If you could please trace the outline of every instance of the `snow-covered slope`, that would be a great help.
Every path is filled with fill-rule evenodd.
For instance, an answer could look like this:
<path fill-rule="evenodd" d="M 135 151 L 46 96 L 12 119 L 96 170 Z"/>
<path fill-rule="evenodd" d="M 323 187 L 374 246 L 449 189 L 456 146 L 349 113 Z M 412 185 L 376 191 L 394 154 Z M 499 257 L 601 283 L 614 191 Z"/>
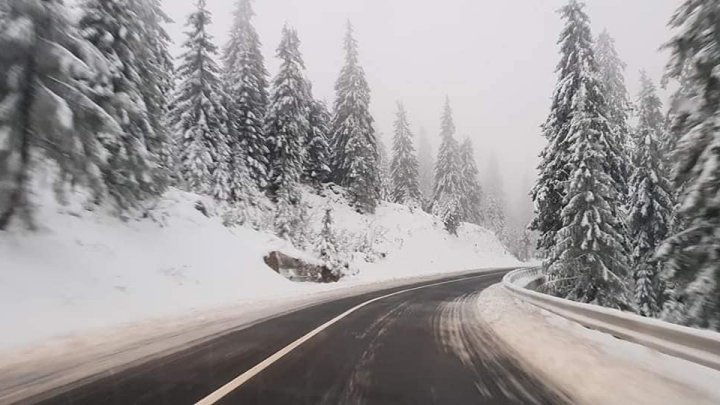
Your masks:
<path fill-rule="evenodd" d="M 80 204 L 58 205 L 50 192 L 37 196 L 36 231 L 18 229 L 0 233 L 0 322 L 7 327 L 0 338 L 0 349 L 38 343 L 49 338 L 158 317 L 179 315 L 194 309 L 206 309 L 254 299 L 291 296 L 367 282 L 492 266 L 509 266 L 517 264 L 492 234 L 479 227 L 464 225 L 458 237 L 448 235 L 431 215 L 396 205 L 383 204 L 375 215 L 363 216 L 349 208 L 339 195 L 329 192 L 325 198 L 307 192 L 305 198 L 310 206 L 310 227 L 319 229 L 325 208 L 333 208 L 338 233 L 347 249 L 352 249 L 352 266 L 358 273 L 332 286 L 291 282 L 276 274 L 263 263 L 262 257 L 273 249 L 296 255 L 306 255 L 271 234 L 246 227 L 225 227 L 218 216 L 207 217 L 194 206 L 203 197 L 171 189 L 152 211 L 149 218 L 123 221 L 101 210 L 87 211 Z"/>

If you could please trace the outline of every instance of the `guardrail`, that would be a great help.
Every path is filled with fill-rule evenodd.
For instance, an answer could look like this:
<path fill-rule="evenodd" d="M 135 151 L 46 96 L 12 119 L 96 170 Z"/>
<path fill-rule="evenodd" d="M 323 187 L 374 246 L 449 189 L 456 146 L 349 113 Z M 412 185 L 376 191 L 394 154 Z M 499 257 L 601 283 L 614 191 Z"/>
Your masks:
<path fill-rule="evenodd" d="M 590 328 L 614 335 L 616 337 L 649 347 L 669 355 L 677 357 L 718 370 L 720 370 L 720 333 L 681 326 L 617 310 L 566 300 L 532 290 L 545 282 L 545 276 L 539 268 L 516 270 L 507 274 L 503 280 L 503 287 L 511 293 L 524 301 Z"/>

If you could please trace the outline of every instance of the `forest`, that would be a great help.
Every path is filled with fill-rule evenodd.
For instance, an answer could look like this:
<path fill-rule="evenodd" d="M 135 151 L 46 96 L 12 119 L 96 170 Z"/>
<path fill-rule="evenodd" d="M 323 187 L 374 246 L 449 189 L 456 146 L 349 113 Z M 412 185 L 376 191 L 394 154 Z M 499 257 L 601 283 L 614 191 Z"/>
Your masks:
<path fill-rule="evenodd" d="M 61 0 L 1 0 L 0 11 L 0 231 L 35 227 L 33 192 L 35 179 L 50 174 L 58 201 L 82 192 L 87 210 L 110 205 L 117 218 L 139 218 L 172 187 L 210 197 L 221 207 L 226 224 L 266 229 L 300 247 L 318 242 L 323 260 L 341 272 L 333 227 L 333 212 L 328 208 L 320 235 L 308 235 L 304 189 L 323 196 L 328 187 L 340 187 L 355 212 L 371 215 L 383 200 L 437 216 L 451 236 L 463 222 L 490 228 L 521 259 L 540 257 L 549 277 L 548 292 L 564 298 L 625 310 L 686 325 L 720 329 L 720 40 L 720 3 L 713 0 L 684 1 L 670 21 L 674 34 L 663 46 L 672 53 L 662 84 L 642 74 L 640 94 L 630 96 L 625 86 L 625 66 L 608 31 L 594 37 L 583 2 L 571 0 L 559 11 L 565 25 L 558 42 L 560 57 L 550 111 L 541 131 L 548 144 L 542 152 L 536 185 L 529 191 L 536 210 L 528 229 L 507 229 L 501 193 L 482 187 L 473 142 L 457 135 L 449 96 L 441 113 L 440 148 L 434 157 L 412 131 L 411 115 L 398 101 L 391 146 L 387 152 L 378 135 L 370 111 L 371 95 L 352 26 L 348 21 L 344 39 L 344 61 L 336 81 L 332 106 L 314 97 L 296 29 L 286 23 L 275 54 L 281 66 L 272 78 L 266 69 L 251 0 L 237 0 L 228 42 L 219 46 L 208 32 L 213 20 L 203 0 L 187 18 L 183 54 L 175 61 L 169 51 L 170 39 L 163 26 L 169 21 L 159 0 L 84 0 L 76 10 Z M 677 89 L 667 106 L 658 95 L 658 87 Z M 258 209 L 271 213 L 270 221 L 257 221 Z"/>

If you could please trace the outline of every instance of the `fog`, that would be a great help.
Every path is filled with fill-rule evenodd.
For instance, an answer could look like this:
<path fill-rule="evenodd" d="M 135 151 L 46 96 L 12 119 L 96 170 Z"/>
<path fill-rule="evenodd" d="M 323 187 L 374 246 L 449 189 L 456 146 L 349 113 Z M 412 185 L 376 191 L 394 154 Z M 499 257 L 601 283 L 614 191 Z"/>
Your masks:
<path fill-rule="evenodd" d="M 527 193 L 543 143 L 539 128 L 548 113 L 551 94 L 556 80 L 554 71 L 559 57 L 556 44 L 562 23 L 557 12 L 565 0 L 447 0 L 441 1 L 391 0 L 256 0 L 254 24 L 261 38 L 268 70 L 273 75 L 278 65 L 275 55 L 282 25 L 287 22 L 298 30 L 308 75 L 313 83 L 315 96 L 333 103 L 333 87 L 343 60 L 342 41 L 346 19 L 353 22 L 360 48 L 360 57 L 372 90 L 372 113 L 388 147 L 398 99 L 404 102 L 416 133 L 424 126 L 434 145 L 438 144 L 441 107 L 447 95 L 454 109 L 458 137 L 472 137 L 478 154 L 479 168 L 485 172 L 494 155 L 512 208 L 528 200 Z M 646 69 L 655 81 L 661 79 L 668 56 L 658 49 L 670 35 L 667 23 L 680 0 L 587 0 L 587 9 L 595 34 L 606 28 L 615 39 L 618 52 L 627 64 L 626 79 L 631 96 L 635 96 L 640 69 Z M 229 0 L 207 0 L 214 19 L 212 30 L 217 44 L 225 44 L 235 2 Z M 175 22 L 169 29 L 177 53 L 182 42 L 186 15 L 193 10 L 194 0 L 164 0 L 167 12 Z"/>

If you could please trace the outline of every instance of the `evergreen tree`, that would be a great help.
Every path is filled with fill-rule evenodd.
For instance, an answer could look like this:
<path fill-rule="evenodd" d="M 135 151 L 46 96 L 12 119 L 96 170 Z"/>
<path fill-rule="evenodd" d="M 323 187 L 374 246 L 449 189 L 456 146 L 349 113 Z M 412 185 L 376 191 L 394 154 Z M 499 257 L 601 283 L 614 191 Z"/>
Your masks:
<path fill-rule="evenodd" d="M 430 143 L 425 129 L 421 128 L 419 132 L 418 141 L 418 169 L 419 185 L 424 201 L 424 205 L 426 205 L 428 201 L 432 200 L 434 188 L 434 161 L 432 147 Z"/>
<path fill-rule="evenodd" d="M 579 92 L 585 88 L 590 75 L 595 76 L 599 74 L 592 47 L 592 36 L 589 25 L 589 19 L 583 10 L 584 5 L 576 0 L 572 0 L 561 11 L 566 23 L 560 37 L 561 59 L 557 67 L 558 82 L 553 94 L 550 114 L 543 126 L 543 131 L 548 143 L 542 153 L 538 180 L 531 193 L 536 207 L 535 217 L 530 225 L 531 229 L 539 232 L 538 249 L 540 255 L 547 258 L 557 239 L 556 234 L 563 225 L 561 214 L 571 174 L 566 167 L 571 156 L 568 139 L 572 119 L 578 109 L 575 104 Z M 605 170 L 613 178 L 612 187 L 616 189 L 620 196 L 624 196 L 626 186 L 622 179 L 627 175 L 623 171 L 624 164 L 620 146 L 616 144 L 616 137 L 611 134 L 608 138 L 607 159 L 604 163 Z M 618 217 L 623 216 L 620 203 L 610 208 L 617 212 Z M 606 90 L 604 85 L 601 90 L 604 95 Z"/>
<path fill-rule="evenodd" d="M 379 189 L 379 194 L 378 196 L 381 201 L 392 201 L 392 181 L 390 169 L 390 161 L 385 144 L 382 140 L 382 136 L 378 136 L 378 142 L 377 146 L 378 152 L 378 163 Z"/>
<path fill-rule="evenodd" d="M 122 127 L 122 134 L 119 139 L 100 137 L 108 155 L 108 164 L 103 167 L 103 177 L 109 192 L 121 210 L 137 207 L 140 201 L 159 195 L 164 191 L 169 179 L 166 165 L 169 160 L 168 139 L 166 131 L 160 121 L 166 107 L 163 100 L 168 88 L 163 78 L 168 67 L 161 63 L 166 55 L 151 45 L 162 44 L 164 40 L 158 37 L 164 32 L 158 25 L 148 24 L 144 19 L 150 19 L 149 3 L 136 0 L 84 0 L 80 25 L 83 36 L 95 45 L 109 61 L 112 68 L 111 92 L 98 92 L 92 96 Z"/>
<path fill-rule="evenodd" d="M 109 71 L 104 58 L 90 43 L 84 40 L 73 24 L 67 7 L 60 0 L 48 1 L 14 0 L 8 4 L 4 20 L 0 26 L 0 90 L 0 230 L 6 229 L 14 217 L 19 215 L 32 225 L 29 195 L 31 170 L 37 158 L 42 158 L 57 166 L 59 184 L 86 185 L 98 199 L 106 192 L 101 172 L 107 163 L 99 136 L 105 137 L 108 142 L 117 139 L 120 130 L 115 121 L 99 106 L 88 97 L 92 92 L 109 91 Z M 88 84 L 92 80 L 98 83 L 92 89 Z"/>
<path fill-rule="evenodd" d="M 460 224 L 462 212 L 461 201 L 462 188 L 459 147 L 454 137 L 455 127 L 449 102 L 447 99 L 442 117 L 441 142 L 435 169 L 435 184 L 432 210 L 433 214 L 441 218 L 446 228 L 450 233 L 455 235 Z"/>
<path fill-rule="evenodd" d="M 421 200 L 418 181 L 418 164 L 413 143 L 413 135 L 409 127 L 406 111 L 401 103 L 398 103 L 398 110 L 394 126 L 393 149 L 393 155 L 390 167 L 390 172 L 392 187 L 392 199 L 395 203 L 404 204 L 412 207 L 418 205 Z"/>
<path fill-rule="evenodd" d="M 275 231 L 277 236 L 293 243 L 295 247 L 302 249 L 307 246 L 306 232 L 305 229 L 307 225 L 307 210 L 302 200 L 301 194 L 299 189 L 288 184 L 283 184 L 276 194 L 277 203 L 274 221 Z"/>
<path fill-rule="evenodd" d="M 493 156 L 489 160 L 485 177 L 485 183 L 482 207 L 483 220 L 482 224 L 487 228 L 494 232 L 501 241 L 505 241 L 506 237 L 506 205 L 504 192 L 497 161 Z"/>
<path fill-rule="evenodd" d="M 317 238 L 315 245 L 315 249 L 319 254 L 319 258 L 336 274 L 341 272 L 345 265 L 340 257 L 340 251 L 335 233 L 333 228 L 334 222 L 332 215 L 332 209 L 326 208 L 324 216 L 321 231 Z"/>
<path fill-rule="evenodd" d="M 677 163 L 675 167 L 676 183 L 683 184 L 681 198 L 681 213 L 684 223 L 684 229 L 672 236 L 660 250 L 662 256 L 670 259 L 670 267 L 675 269 L 673 276 L 681 285 L 685 285 L 686 324 L 717 329 L 720 324 L 720 285 L 718 278 L 720 270 L 720 197 L 720 126 L 717 121 L 720 116 L 720 81 L 717 74 L 720 63 L 720 3 L 713 0 L 687 0 L 676 11 L 670 25 L 679 31 L 667 46 L 672 50 L 672 57 L 668 70 L 668 76 L 678 79 L 682 78 L 684 69 L 688 69 L 686 78 L 692 98 L 684 100 L 681 114 L 686 118 L 677 124 L 677 129 L 682 135 L 676 149 Z"/>
<path fill-rule="evenodd" d="M 678 79 L 679 87 L 671 98 L 671 102 L 666 119 L 666 130 L 661 144 L 663 152 L 665 156 L 665 160 L 669 167 L 673 164 L 673 155 L 677 148 L 679 142 L 683 135 L 683 127 L 690 116 L 691 112 L 687 107 L 687 101 L 697 97 L 696 89 L 694 88 L 691 75 L 693 71 L 691 64 L 686 62 L 680 70 Z M 665 86 L 670 78 L 669 75 L 664 78 Z"/>
<path fill-rule="evenodd" d="M 268 190 L 274 197 L 280 188 L 294 189 L 299 186 L 305 165 L 305 141 L 310 129 L 308 118 L 308 114 L 311 103 L 308 92 L 308 86 L 303 75 L 304 65 L 299 49 L 300 42 L 295 30 L 286 26 L 282 30 L 282 38 L 276 54 L 282 61 L 279 71 L 273 82 L 273 90 L 267 116 L 265 117 L 264 132 L 267 136 L 267 142 L 271 164 Z"/>
<path fill-rule="evenodd" d="M 333 151 L 332 174 L 336 183 L 347 188 L 350 193 L 353 205 L 361 212 L 374 212 L 379 198 L 380 176 L 378 169 L 378 141 L 373 126 L 373 119 L 369 112 L 370 90 L 366 80 L 364 71 L 359 64 L 358 57 L 357 43 L 353 36 L 352 26 L 348 23 L 345 39 L 345 62 L 335 86 L 336 96 L 331 138 Z"/>
<path fill-rule="evenodd" d="M 595 55 L 599 71 L 600 79 L 603 86 L 603 93 L 606 103 L 606 116 L 613 132 L 612 142 L 611 146 L 616 149 L 615 153 L 620 157 L 616 162 L 617 166 L 611 172 L 615 183 L 619 185 L 624 199 L 628 193 L 628 182 L 630 175 L 630 170 L 627 164 L 631 157 L 630 149 L 631 141 L 630 130 L 628 124 L 628 117 L 633 108 L 625 83 L 624 74 L 626 65 L 619 56 L 615 48 L 615 41 L 605 29 L 598 37 L 595 48 Z"/>
<path fill-rule="evenodd" d="M 166 120 L 168 116 L 170 99 L 174 86 L 174 72 L 173 59 L 169 51 L 170 38 L 162 24 L 172 23 L 171 19 L 164 13 L 161 0 L 144 0 L 140 13 L 146 34 L 144 40 L 148 51 L 140 65 L 140 72 L 143 84 L 140 90 L 148 111 L 148 115 L 155 137 L 148 139 L 148 151 L 157 157 L 160 164 L 153 176 L 153 180 L 161 191 L 169 185 L 172 156 L 173 152 L 171 138 Z"/>
<path fill-rule="evenodd" d="M 544 157 L 555 157 L 548 162 L 549 166 L 568 174 L 562 205 L 556 208 L 560 210 L 561 227 L 553 237 L 550 254 L 546 262 L 551 291 L 560 296 L 580 301 L 613 307 L 623 307 L 627 303 L 625 282 L 628 274 L 628 261 L 623 214 L 619 209 L 622 193 L 612 174 L 617 167 L 610 163 L 618 159 L 617 151 L 612 145 L 614 136 L 609 122 L 605 117 L 605 103 L 602 84 L 598 81 L 597 66 L 591 46 L 592 42 L 588 18 L 579 2 L 572 0 L 560 10 L 566 23 L 561 39 L 566 65 L 561 64 L 561 82 L 557 91 L 549 124 L 551 146 Z M 564 116 L 556 117 L 562 106 Z M 558 118 L 563 118 L 563 125 L 558 127 Z M 557 95 L 565 95 L 567 99 L 559 100 Z M 548 167 L 541 167 L 546 175 Z M 540 182 L 540 189 L 547 186 Z"/>
<path fill-rule="evenodd" d="M 252 8 L 252 0 L 238 0 L 229 39 L 223 53 L 225 89 L 228 96 L 228 108 L 231 121 L 231 146 L 234 157 L 233 169 L 234 175 L 233 184 L 239 184 L 243 181 L 242 177 L 248 174 L 260 188 L 266 187 L 269 173 L 268 150 L 263 129 L 263 118 L 265 117 L 268 104 L 268 74 L 265 68 L 259 37 L 251 22 L 254 12 Z M 249 173 L 245 173 L 244 167 L 249 169 Z"/>
<path fill-rule="evenodd" d="M 631 240 L 634 244 L 633 259 L 635 282 L 635 301 L 641 313 L 646 316 L 655 316 L 658 311 L 658 294 L 656 290 L 658 265 L 652 258 L 658 246 L 667 237 L 672 208 L 671 189 L 661 153 L 660 144 L 664 132 L 663 116 L 661 112 L 662 104 L 656 93 L 655 87 L 644 71 L 641 77 L 641 88 L 638 105 L 638 114 L 639 122 L 635 134 L 636 147 L 633 162 L 634 170 L 630 185 L 631 194 L 629 220 Z"/>
<path fill-rule="evenodd" d="M 232 157 L 228 146 L 227 112 L 223 104 L 225 99 L 219 75 L 220 71 L 213 58 L 217 53 L 217 49 L 207 31 L 207 27 L 211 22 L 211 16 L 206 7 L 206 0 L 197 0 L 197 10 L 188 17 L 187 25 L 189 29 L 184 47 L 186 51 L 181 57 L 182 61 L 177 71 L 179 83 L 179 87 L 173 103 L 171 121 L 180 137 L 177 151 L 180 176 L 187 188 L 196 192 L 211 193 L 220 200 L 227 200 L 231 196 L 229 165 Z"/>
<path fill-rule="evenodd" d="M 678 145 L 683 135 L 684 128 L 691 115 L 691 111 L 686 107 L 687 100 L 691 100 L 697 97 L 696 91 L 693 87 L 691 77 L 692 71 L 692 67 L 690 63 L 685 63 L 682 69 L 678 80 L 680 85 L 671 99 L 670 107 L 667 113 L 665 124 L 666 128 L 660 145 L 665 165 L 670 173 L 670 177 L 673 177 L 672 170 L 676 162 L 675 156 Z M 674 203 L 670 227 L 670 233 L 675 234 L 680 232 L 685 229 L 686 224 L 681 215 L 681 208 L 679 204 L 685 182 L 677 180 L 671 184 L 673 191 L 672 195 Z M 697 265 L 689 262 L 684 264 L 690 266 Z M 666 76 L 664 80 L 667 81 L 670 76 Z M 669 269 L 671 274 L 675 270 Z M 679 264 L 676 260 L 673 264 Z"/>
<path fill-rule="evenodd" d="M 330 157 L 329 137 L 331 117 L 324 102 L 313 99 L 310 90 L 309 123 L 309 130 L 306 145 L 307 152 L 305 164 L 304 181 L 316 187 L 328 180 L 330 173 L 329 161 Z"/>
<path fill-rule="evenodd" d="M 481 212 L 481 207 L 483 199 L 482 190 L 472 142 L 470 138 L 466 138 L 461 145 L 459 154 L 462 186 L 461 203 L 462 217 L 462 221 L 477 224 L 481 224 L 483 220 L 483 216 Z"/>

